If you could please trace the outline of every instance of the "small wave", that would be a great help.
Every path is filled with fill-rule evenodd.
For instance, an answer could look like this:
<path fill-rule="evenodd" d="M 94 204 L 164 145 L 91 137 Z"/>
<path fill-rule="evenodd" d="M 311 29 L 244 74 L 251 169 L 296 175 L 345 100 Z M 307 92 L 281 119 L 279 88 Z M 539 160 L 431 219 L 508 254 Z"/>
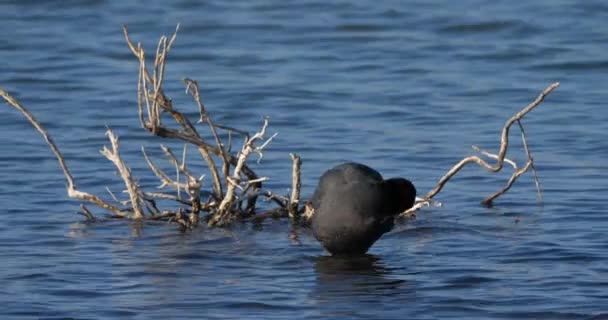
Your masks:
<path fill-rule="evenodd" d="M 490 22 L 468 23 L 463 23 L 451 25 L 439 29 L 440 32 L 455 33 L 479 33 L 496 32 L 513 28 L 520 25 L 522 22 L 514 21 L 488 21 Z"/>
<path fill-rule="evenodd" d="M 608 60 L 602 60 L 598 61 L 569 61 L 537 64 L 530 67 L 532 70 L 547 71 L 600 71 L 604 72 L 608 70 Z"/>
<path fill-rule="evenodd" d="M 336 31 L 347 32 L 359 33 L 360 32 L 375 32 L 384 31 L 389 29 L 389 27 L 385 25 L 371 24 L 343 24 L 336 26 Z"/>

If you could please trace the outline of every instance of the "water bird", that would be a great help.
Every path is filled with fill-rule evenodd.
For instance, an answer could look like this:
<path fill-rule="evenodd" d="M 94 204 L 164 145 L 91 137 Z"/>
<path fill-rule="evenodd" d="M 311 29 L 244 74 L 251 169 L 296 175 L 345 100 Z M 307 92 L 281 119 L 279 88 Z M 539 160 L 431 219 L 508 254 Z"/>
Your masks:
<path fill-rule="evenodd" d="M 379 172 L 363 164 L 351 162 L 347 162 L 328 170 L 321 176 L 310 203 L 314 211 L 311 220 L 311 227 L 314 235 L 322 244 L 327 251 L 333 255 L 342 255 L 365 254 L 370 247 L 385 233 L 391 230 L 394 225 L 394 218 L 400 213 L 412 207 L 416 197 L 416 190 L 414 186 L 409 180 L 402 178 L 393 178 L 385 180 Z"/>

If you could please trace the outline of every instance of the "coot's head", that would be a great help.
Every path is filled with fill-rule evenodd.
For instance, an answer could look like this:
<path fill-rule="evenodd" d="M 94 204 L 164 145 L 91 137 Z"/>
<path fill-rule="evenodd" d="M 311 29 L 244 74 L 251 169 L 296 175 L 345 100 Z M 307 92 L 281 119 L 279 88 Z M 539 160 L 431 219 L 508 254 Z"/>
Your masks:
<path fill-rule="evenodd" d="M 385 191 L 389 197 L 389 203 L 391 204 L 394 214 L 401 213 L 412 207 L 414 205 L 416 196 L 416 189 L 412 183 L 408 180 L 403 178 L 392 178 L 384 181 L 385 187 Z"/>

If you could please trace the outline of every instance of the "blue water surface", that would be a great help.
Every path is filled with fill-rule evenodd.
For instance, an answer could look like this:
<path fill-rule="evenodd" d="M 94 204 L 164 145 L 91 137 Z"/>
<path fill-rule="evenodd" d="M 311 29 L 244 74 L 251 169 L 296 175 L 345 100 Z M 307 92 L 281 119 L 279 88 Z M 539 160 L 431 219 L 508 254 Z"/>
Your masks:
<path fill-rule="evenodd" d="M 530 2 L 494 1 L 170 1 L 0 1 L 0 87 L 12 93 L 41 120 L 62 150 L 80 189 L 107 197 L 106 186 L 119 195 L 123 187 L 114 167 L 97 152 L 108 143 L 104 133 L 109 126 L 121 137 L 121 154 L 145 188 L 153 190 L 158 184 L 141 157 L 141 144 L 160 157 L 160 142 L 179 150 L 181 144 L 156 138 L 141 129 L 137 117 L 137 63 L 125 44 L 120 25 L 127 24 L 132 37 L 151 55 L 161 34 L 171 34 L 178 23 L 182 23 L 168 64 L 165 89 L 178 108 L 194 118 L 198 109 L 184 91 L 182 77 L 198 79 L 206 106 L 216 121 L 251 131 L 259 129 L 264 116 L 270 116 L 270 131 L 279 133 L 254 169 L 272 179 L 265 185 L 279 194 L 287 193 L 291 183 L 291 151 L 303 157 L 303 197 L 309 197 L 321 172 L 344 160 L 363 162 L 381 171 L 384 176 L 407 176 L 425 194 L 457 160 L 472 153 L 471 144 L 496 153 L 503 122 L 534 99 L 547 85 L 558 80 L 562 85 L 523 120 L 543 188 L 543 205 L 539 205 L 533 178 L 525 174 L 493 208 L 482 208 L 479 201 L 505 184 L 511 172 L 491 174 L 475 166 L 465 168 L 437 197 L 445 206 L 421 210 L 415 219 L 406 220 L 374 245 L 366 257 L 347 259 L 329 258 L 308 230 L 291 226 L 287 221 L 268 220 L 260 226 L 243 223 L 227 229 L 200 228 L 183 234 L 175 224 L 111 220 L 88 224 L 77 214 L 79 202 L 67 198 L 64 178 L 49 148 L 21 114 L 4 104 L 0 119 L 0 252 L 0 318 L 7 319 L 491 319 L 599 319 L 608 318 L 608 218 L 605 207 L 608 184 L 608 113 L 605 108 L 608 65 L 608 5 L 601 1 L 546 0 Z M 522 163 L 525 159 L 517 130 L 512 130 L 509 157 Z M 191 170 L 204 173 L 203 162 L 192 154 Z"/>

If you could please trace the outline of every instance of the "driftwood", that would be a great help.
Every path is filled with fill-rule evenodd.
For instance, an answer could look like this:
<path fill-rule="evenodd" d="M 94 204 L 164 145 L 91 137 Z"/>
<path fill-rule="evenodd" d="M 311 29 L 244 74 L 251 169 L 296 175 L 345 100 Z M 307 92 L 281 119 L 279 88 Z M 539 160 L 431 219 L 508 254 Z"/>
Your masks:
<path fill-rule="evenodd" d="M 482 205 L 491 206 L 494 200 L 508 191 L 516 180 L 530 169 L 532 169 L 538 193 L 539 200 L 542 200 L 542 193 L 531 153 L 529 149 L 523 125 L 522 126 L 521 119 L 540 104 L 553 90 L 559 86 L 558 81 L 547 87 L 534 101 L 507 120 L 502 131 L 500 148 L 498 154 L 493 154 L 482 150 L 476 146 L 472 146 L 474 150 L 479 152 L 485 156 L 496 160 L 496 164 L 492 165 L 487 162 L 478 156 L 470 156 L 463 159 L 451 168 L 439 181 L 435 187 L 422 198 L 418 198 L 414 206 L 403 213 L 402 216 L 407 216 L 412 214 L 420 208 L 431 205 L 439 206 L 442 204 L 432 201 L 433 197 L 438 194 L 449 180 L 453 177 L 466 165 L 470 163 L 475 163 L 491 172 L 499 172 L 503 167 L 505 162 L 509 164 L 514 168 L 514 172 L 505 186 L 493 194 L 482 200 Z M 510 128 L 514 123 L 518 124 L 521 131 L 523 145 L 527 156 L 526 164 L 519 169 L 515 162 L 505 157 L 509 143 L 509 134 Z"/>
<path fill-rule="evenodd" d="M 190 229 L 199 223 L 201 212 L 207 212 L 206 222 L 212 226 L 226 225 L 237 219 L 252 217 L 255 213 L 257 198 L 264 197 L 278 204 L 278 208 L 271 210 L 276 215 L 297 218 L 300 190 L 299 162 L 292 178 L 294 189 L 291 198 L 286 200 L 261 187 L 268 177 L 260 177 L 246 164 L 250 154 L 255 153 L 262 157 L 264 149 L 277 134 L 266 137 L 269 120 L 264 118 L 262 129 L 253 135 L 231 127 L 215 123 L 207 112 L 201 100 L 198 84 L 194 79 L 183 79 L 187 93 L 192 96 L 199 112 L 198 124 L 205 124 L 214 140 L 208 143 L 199 132 L 200 128 L 193 123 L 177 109 L 165 94 L 163 88 L 166 60 L 176 37 L 177 31 L 169 38 L 164 36 L 159 39 L 152 66 L 146 65 L 146 55 L 140 44 L 134 45 L 129 36 L 127 28 L 123 27 L 126 43 L 139 62 L 138 91 L 138 115 L 141 126 L 155 136 L 183 141 L 185 144 L 181 161 L 168 147 L 161 145 L 162 150 L 171 164 L 176 168 L 177 176 L 173 177 L 159 168 L 142 147 L 142 153 L 153 174 L 160 179 L 160 189 L 172 189 L 172 191 L 156 192 L 145 191 L 139 184 L 119 154 L 119 139 L 109 128 L 106 133 L 111 143 L 111 148 L 103 147 L 101 153 L 115 165 L 125 185 L 129 200 L 121 201 L 108 190 L 113 201 L 105 200 L 98 196 L 78 190 L 61 152 L 41 123 L 19 102 L 6 91 L 0 89 L 0 94 L 8 104 L 19 110 L 43 137 L 57 158 L 67 181 L 67 196 L 87 202 L 110 212 L 116 218 L 163 220 L 175 222 Z M 204 202 L 200 197 L 204 177 L 189 172 L 185 159 L 188 145 L 193 146 L 205 161 L 211 173 L 212 196 Z M 232 154 L 222 141 L 221 132 L 227 133 L 231 143 L 233 133 L 244 137 L 243 145 L 239 152 Z M 90 221 L 96 220 L 92 212 L 83 204 L 80 212 Z M 173 201 L 178 204 L 164 210 L 158 208 L 158 201 Z M 171 118 L 181 129 L 173 129 L 163 123 Z"/>
<path fill-rule="evenodd" d="M 159 179 L 161 192 L 146 191 L 138 182 L 127 165 L 121 158 L 119 150 L 119 138 L 109 128 L 106 133 L 110 141 L 111 148 L 103 147 L 101 153 L 116 166 L 125 186 L 129 199 L 120 201 L 108 188 L 112 201 L 105 200 L 100 197 L 77 189 L 74 179 L 62 154 L 46 130 L 23 105 L 7 92 L 0 89 L 0 96 L 10 105 L 19 110 L 43 137 L 55 155 L 67 181 L 67 193 L 69 197 L 94 205 L 111 213 L 113 217 L 144 220 L 161 220 L 175 222 L 186 228 L 192 228 L 198 225 L 202 219 L 210 226 L 224 226 L 236 220 L 259 222 L 268 217 L 288 217 L 295 221 L 308 220 L 314 213 L 309 203 L 300 199 L 302 159 L 295 154 L 290 154 L 292 161 L 292 182 L 291 195 L 284 197 L 263 189 L 262 183 L 269 177 L 259 177 L 246 163 L 253 152 L 261 159 L 264 150 L 276 135 L 267 136 L 269 120 L 264 118 L 261 130 L 252 134 L 215 122 L 207 111 L 201 99 L 198 83 L 190 78 L 183 79 L 188 94 L 192 96 L 200 117 L 194 124 L 176 108 L 163 89 L 166 61 L 177 34 L 178 27 L 170 38 L 162 36 L 158 42 L 152 66 L 147 65 L 144 49 L 131 41 L 127 28 L 123 27 L 126 43 L 138 61 L 137 101 L 138 115 L 141 126 L 154 136 L 184 142 L 181 160 L 167 146 L 160 146 L 168 161 L 175 167 L 176 177 L 172 176 L 158 167 L 147 152 L 142 148 L 143 157 L 154 175 Z M 500 172 L 505 162 L 514 168 L 514 173 L 504 187 L 481 202 L 490 206 L 494 200 L 508 191 L 518 177 L 532 169 L 540 198 L 541 192 L 532 157 L 521 120 L 525 115 L 541 103 L 559 84 L 554 83 L 542 92 L 536 100 L 509 119 L 503 128 L 499 153 L 493 154 L 473 146 L 481 155 L 497 160 L 494 166 L 477 156 L 470 156 L 460 161 L 441 178 L 435 188 L 421 198 L 417 198 L 415 206 L 401 215 L 406 216 L 411 215 L 421 207 L 441 204 L 432 200 L 453 176 L 468 163 L 476 163 L 492 172 Z M 524 167 L 518 167 L 515 162 L 505 157 L 507 152 L 509 128 L 516 122 L 521 129 L 523 144 L 528 159 Z M 201 193 L 205 180 L 203 175 L 196 175 L 187 168 L 186 159 L 188 146 L 193 147 L 201 156 L 211 174 L 209 199 L 201 200 Z M 276 207 L 258 214 L 256 204 L 260 196 L 273 203 Z M 243 144 L 238 152 L 231 152 L 233 135 L 243 136 Z M 90 221 L 96 221 L 95 215 L 82 203 L 80 212 Z M 198 131 L 207 128 L 213 141 L 206 141 Z M 170 128 L 164 124 L 170 119 L 178 125 L 179 129 Z M 160 203 L 171 204 L 167 210 L 159 208 Z M 222 134 L 228 138 L 226 144 L 222 139 Z"/>

